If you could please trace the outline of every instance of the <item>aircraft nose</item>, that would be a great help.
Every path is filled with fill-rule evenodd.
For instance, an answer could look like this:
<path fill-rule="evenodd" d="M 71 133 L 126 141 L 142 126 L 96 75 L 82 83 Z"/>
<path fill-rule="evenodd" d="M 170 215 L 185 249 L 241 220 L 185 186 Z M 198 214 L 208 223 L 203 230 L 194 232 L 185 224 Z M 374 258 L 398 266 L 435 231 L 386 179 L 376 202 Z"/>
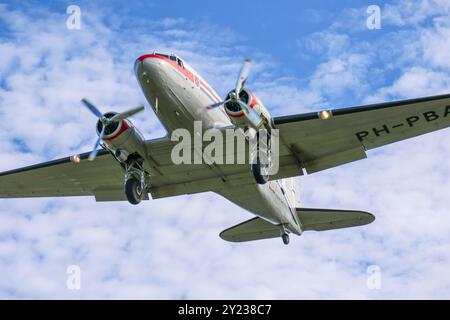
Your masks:
<path fill-rule="evenodd" d="M 154 57 L 151 55 L 145 55 L 138 57 L 135 62 L 134 67 L 135 74 L 138 76 L 142 74 L 143 71 L 147 72 L 153 70 L 151 69 L 156 69 L 155 66 L 157 64 Z"/>
<path fill-rule="evenodd" d="M 142 62 L 139 57 L 138 60 L 137 58 L 134 64 L 134 69 L 133 67 L 136 76 L 138 76 L 142 71 Z"/>
<path fill-rule="evenodd" d="M 136 76 L 139 80 L 143 80 L 148 83 L 153 82 L 159 82 L 163 80 L 162 68 L 161 66 L 160 59 L 157 59 L 153 54 L 149 54 L 147 55 L 143 55 L 136 59 L 134 66 L 134 71 Z"/>

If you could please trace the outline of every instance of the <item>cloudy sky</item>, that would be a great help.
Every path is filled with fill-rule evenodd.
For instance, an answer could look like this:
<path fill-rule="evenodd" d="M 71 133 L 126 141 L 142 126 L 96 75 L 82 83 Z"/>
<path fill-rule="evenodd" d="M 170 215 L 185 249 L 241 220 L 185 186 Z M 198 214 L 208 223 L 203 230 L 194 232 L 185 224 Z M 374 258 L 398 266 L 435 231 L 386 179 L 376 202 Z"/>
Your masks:
<path fill-rule="evenodd" d="M 315 299 L 450 298 L 450 130 L 438 132 L 371 151 L 368 159 L 297 179 L 301 186 L 300 205 L 305 207 L 358 209 L 375 213 L 377 220 L 370 226 L 291 237 L 291 244 L 285 247 L 279 239 L 239 244 L 228 243 L 218 237 L 219 231 L 252 217 L 249 213 L 213 193 L 146 201 L 135 207 L 125 203 L 96 203 L 93 198 L 29 199 L 0 199 L 0 299 L 44 298 L 150 298 L 154 299 L 249 298 Z M 174 1 L 127 1 L 127 5 L 107 1 L 65 2 L 20 1 L 0 3 L 0 172 L 18 167 L 90 150 L 96 139 L 94 117 L 79 104 L 80 97 L 87 96 L 104 110 L 124 110 L 146 101 L 137 84 L 132 68 L 135 58 L 157 48 L 176 52 L 186 60 L 223 96 L 232 87 L 243 58 L 253 58 L 254 64 L 248 84 L 262 99 L 274 116 L 446 93 L 450 93 L 450 0 L 376 2 L 316 1 L 306 4 L 235 0 L 222 3 Z M 134 122 L 147 138 L 163 136 L 165 132 L 155 115 L 150 110 L 134 118 Z M 66 8 L 73 3 L 81 8 L 81 30 L 68 30 Z M 375 4 L 381 8 L 381 30 L 367 29 L 367 6 Z M 67 286 L 67 267 L 77 265 L 81 271 L 81 289 L 72 291 Z M 371 270 L 380 270 L 381 286 L 366 286 Z"/>

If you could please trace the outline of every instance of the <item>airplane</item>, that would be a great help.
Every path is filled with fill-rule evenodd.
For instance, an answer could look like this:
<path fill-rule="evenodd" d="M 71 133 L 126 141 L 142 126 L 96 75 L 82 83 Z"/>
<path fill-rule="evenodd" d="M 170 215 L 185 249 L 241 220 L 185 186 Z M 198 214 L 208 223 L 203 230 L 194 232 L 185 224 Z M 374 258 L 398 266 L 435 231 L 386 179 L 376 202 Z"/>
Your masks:
<path fill-rule="evenodd" d="M 366 158 L 368 150 L 448 127 L 450 123 L 450 94 L 346 108 L 273 117 L 254 93 L 245 86 L 250 70 L 250 60 L 245 60 L 234 89 L 222 100 L 214 89 L 187 63 L 177 55 L 169 52 L 155 51 L 136 58 L 134 71 L 145 98 L 169 134 L 164 137 L 147 141 L 128 118 L 143 110 L 142 106 L 120 113 L 114 112 L 103 113 L 86 99 L 82 99 L 83 104 L 98 118 L 96 128 L 98 138 L 93 151 L 0 173 L 0 198 L 84 196 L 94 196 L 96 201 L 128 201 L 134 205 L 149 199 L 149 193 L 153 199 L 211 191 L 220 195 L 257 216 L 221 232 L 220 237 L 226 241 L 240 242 L 281 237 L 284 244 L 289 244 L 289 234 L 301 235 L 305 231 L 321 231 L 366 225 L 374 221 L 374 215 L 365 211 L 318 209 L 297 207 L 298 187 L 292 178 L 306 174 L 310 174 Z M 175 143 L 169 135 L 177 129 L 184 128 L 192 133 L 193 121 L 202 121 L 205 129 L 239 128 L 246 130 L 253 128 L 277 129 L 279 137 L 279 168 L 277 174 L 267 175 L 267 167 L 257 162 L 250 165 L 218 164 L 174 164 L 170 156 Z"/>

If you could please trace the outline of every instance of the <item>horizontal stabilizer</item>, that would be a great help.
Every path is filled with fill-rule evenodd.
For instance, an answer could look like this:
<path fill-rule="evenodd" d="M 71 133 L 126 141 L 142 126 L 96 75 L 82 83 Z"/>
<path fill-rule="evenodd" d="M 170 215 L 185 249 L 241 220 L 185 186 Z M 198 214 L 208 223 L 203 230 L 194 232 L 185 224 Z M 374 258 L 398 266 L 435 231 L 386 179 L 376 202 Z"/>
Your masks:
<path fill-rule="evenodd" d="M 368 224 L 374 221 L 375 217 L 371 213 L 360 211 L 340 210 L 320 209 L 296 208 L 297 214 L 302 226 L 302 231 L 307 231 L 311 230 L 318 231 L 322 231 L 336 229 L 359 226 Z"/>
<path fill-rule="evenodd" d="M 260 218 L 256 217 L 225 230 L 220 233 L 220 237 L 224 240 L 234 242 L 240 242 L 256 240 L 272 238 L 281 237 L 281 228 L 279 225 L 275 225 Z"/>
<path fill-rule="evenodd" d="M 367 212 L 358 211 L 342 210 L 316 209 L 302 208 L 296 208 L 298 218 L 302 227 L 302 231 L 321 231 L 360 226 L 368 224 L 374 221 L 375 217 L 371 214 Z M 265 239 L 280 237 L 282 232 L 281 226 L 270 223 L 258 217 L 256 217 L 227 229 L 220 233 L 220 237 L 224 240 L 234 242 L 240 242 Z"/>

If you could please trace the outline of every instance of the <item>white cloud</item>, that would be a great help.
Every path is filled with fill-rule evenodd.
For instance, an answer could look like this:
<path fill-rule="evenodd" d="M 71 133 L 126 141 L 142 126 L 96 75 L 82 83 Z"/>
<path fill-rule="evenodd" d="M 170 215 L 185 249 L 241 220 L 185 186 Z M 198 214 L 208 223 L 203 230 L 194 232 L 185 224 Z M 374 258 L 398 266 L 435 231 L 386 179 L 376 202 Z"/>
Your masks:
<path fill-rule="evenodd" d="M 400 98 L 411 98 L 413 92 L 415 96 L 427 96 L 448 93 L 450 90 L 450 83 L 448 77 L 448 73 L 420 67 L 411 67 L 411 68 L 404 71 L 404 72 L 391 86 L 379 89 L 377 93 L 373 96 L 368 96 L 365 100 L 366 103 L 383 101 L 393 97 Z"/>
<path fill-rule="evenodd" d="M 383 21 L 386 21 L 390 25 L 405 27 L 414 27 L 424 23 L 431 18 L 438 16 L 447 15 L 449 14 L 450 4 L 445 0 L 429 0 L 411 1 L 401 0 L 394 4 L 386 4 L 382 10 L 382 15 Z"/>
<path fill-rule="evenodd" d="M 276 240 L 239 244 L 224 243 L 217 235 L 221 230 L 249 218 L 249 214 L 217 195 L 210 193 L 144 202 L 136 207 L 123 203 L 97 203 L 91 198 L 1 200 L 0 237 L 0 297 L 5 298 L 414 298 L 449 298 L 450 228 L 449 207 L 450 165 L 446 159 L 450 156 L 449 131 L 444 131 L 371 151 L 367 160 L 297 179 L 302 183 L 301 205 L 309 207 L 350 208 L 372 211 L 378 216 L 374 224 L 361 228 L 319 233 L 306 233 L 286 247 Z M 153 33 L 120 33 L 102 24 L 100 18 L 88 14 L 81 31 L 65 30 L 64 14 L 44 14 L 37 20 L 22 12 L 14 12 L 0 5 L 0 18 L 11 27 L 11 38 L 2 40 L 0 70 L 0 119 L 5 125 L 0 127 L 0 169 L 4 170 L 31 163 L 90 149 L 95 139 L 94 118 L 78 103 L 81 97 L 88 96 L 104 110 L 126 108 L 144 101 L 132 72 L 133 60 L 139 55 L 155 48 L 177 51 L 223 94 L 232 86 L 246 50 L 235 35 L 212 25 L 209 29 L 178 18 L 168 18 L 154 25 Z M 360 103 L 369 93 L 372 100 L 410 97 L 445 92 L 448 85 L 448 50 L 439 50 L 446 45 L 447 26 L 436 20 L 431 26 L 414 26 L 406 30 L 396 30 L 375 42 L 357 41 L 351 36 L 336 35 L 335 29 L 322 31 L 324 41 L 316 44 L 324 59 L 317 62 L 313 73 L 301 79 L 276 73 L 276 64 L 256 63 L 251 82 L 267 106 L 278 114 L 303 112 L 345 99 Z M 161 136 L 163 131 L 156 118 L 148 112 L 133 121 L 149 137 Z M 65 287 L 67 265 L 80 265 L 82 273 L 82 290 L 72 292 Z M 382 289 L 370 291 L 366 287 L 366 267 L 371 264 L 379 265 L 382 273 Z M 397 71 L 391 80 L 381 81 L 368 77 L 378 68 L 377 74 L 385 75 L 388 69 Z M 416 50 L 414 54 L 398 54 L 411 46 Z M 412 19 L 421 22 L 434 12 Z M 381 57 L 366 49 L 371 47 L 382 53 Z M 410 23 L 402 11 L 402 25 Z M 257 58 L 265 55 L 252 48 Z"/>

